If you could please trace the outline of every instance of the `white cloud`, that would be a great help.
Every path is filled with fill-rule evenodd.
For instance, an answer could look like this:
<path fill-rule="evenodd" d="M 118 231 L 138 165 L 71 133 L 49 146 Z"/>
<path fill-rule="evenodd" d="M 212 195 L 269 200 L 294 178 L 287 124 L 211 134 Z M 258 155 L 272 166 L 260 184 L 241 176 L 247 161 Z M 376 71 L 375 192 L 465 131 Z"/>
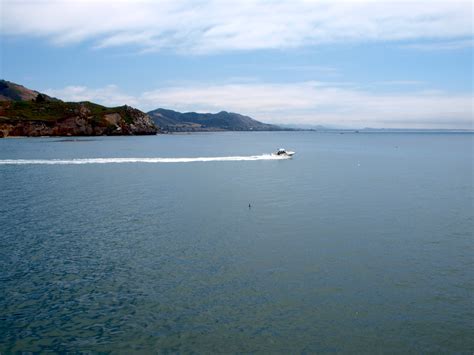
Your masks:
<path fill-rule="evenodd" d="M 408 44 L 401 46 L 401 48 L 418 50 L 425 51 L 447 51 L 456 50 L 473 47 L 474 43 L 474 39 L 465 39 L 463 40 L 441 41 L 436 41 L 428 43 L 420 43 Z"/>
<path fill-rule="evenodd" d="M 100 103 L 106 106 L 120 106 L 126 104 L 133 106 L 134 105 L 139 105 L 140 103 L 135 97 L 122 93 L 116 85 L 107 85 L 106 87 L 93 89 L 83 86 L 70 86 L 60 89 L 48 89 L 43 91 L 50 96 L 59 98 L 65 101 L 88 101 Z"/>
<path fill-rule="evenodd" d="M 308 82 L 280 84 L 247 82 L 243 83 L 166 87 L 143 93 L 135 98 L 122 93 L 114 86 L 90 90 L 86 88 L 68 87 L 62 90 L 47 90 L 49 94 L 68 100 L 86 99 L 106 104 L 114 101 L 114 105 L 133 104 L 146 111 L 160 107 L 184 111 L 213 112 L 224 110 L 242 113 L 266 122 L 292 124 L 318 124 L 362 127 L 447 128 L 473 129 L 473 95 L 449 94 L 437 91 L 416 91 L 400 94 L 384 94 L 348 86 L 316 82 Z"/>
<path fill-rule="evenodd" d="M 1 34 L 6 35 L 22 35 L 44 37 L 57 44 L 62 45 L 86 41 L 91 41 L 96 48 L 131 45 L 142 51 L 170 50 L 188 53 L 212 53 L 231 50 L 274 49 L 343 42 L 357 43 L 371 41 L 436 40 L 439 46 L 456 40 L 457 45 L 473 45 L 467 38 L 472 38 L 472 5 L 470 1 L 430 1 L 426 0 L 404 1 L 386 1 L 364 0 L 357 1 L 301 0 L 283 0 L 279 1 L 247 0 L 232 2 L 221 0 L 198 1 L 192 0 L 129 1 L 125 0 L 77 0 L 73 1 L 59 0 L 34 1 L 0 0 L 2 9 Z"/>

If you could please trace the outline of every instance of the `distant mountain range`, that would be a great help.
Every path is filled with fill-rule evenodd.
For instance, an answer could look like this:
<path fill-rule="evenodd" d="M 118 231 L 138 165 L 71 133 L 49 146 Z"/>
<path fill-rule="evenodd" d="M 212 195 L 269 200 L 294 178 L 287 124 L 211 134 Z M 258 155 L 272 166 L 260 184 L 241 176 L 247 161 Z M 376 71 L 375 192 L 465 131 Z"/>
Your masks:
<path fill-rule="evenodd" d="M 147 113 L 159 128 L 165 132 L 178 132 L 233 131 L 270 131 L 293 130 L 290 128 L 284 128 L 274 125 L 263 123 L 246 116 L 236 113 L 222 111 L 218 113 L 203 113 L 189 112 L 183 113 L 167 109 L 159 108 Z"/>
<path fill-rule="evenodd" d="M 427 129 L 364 128 L 360 129 L 314 125 L 273 125 L 260 122 L 248 116 L 225 111 L 214 113 L 179 112 L 163 108 L 159 108 L 146 113 L 126 105 L 112 108 L 89 102 L 66 102 L 15 83 L 0 79 L 0 138 L 11 136 L 85 136 L 108 135 L 146 135 L 160 133 L 187 132 L 234 131 L 299 131 L 303 130 L 324 132 L 357 133 L 384 132 L 473 132 L 473 130 Z"/>
<path fill-rule="evenodd" d="M 147 114 L 129 106 L 124 106 L 109 108 L 90 102 L 64 102 L 60 100 L 5 80 L 0 80 L 0 138 L 8 136 L 85 136 L 108 135 L 136 135 L 155 134 L 159 131 Z"/>
<path fill-rule="evenodd" d="M 126 105 L 110 108 L 90 102 L 66 102 L 15 83 L 0 79 L 0 138 L 8 136 L 83 136 L 106 135 L 134 135 L 176 132 L 236 131 L 277 131 L 294 129 L 263 123 L 241 114 L 222 111 L 218 113 L 200 113 L 192 112 L 182 113 L 161 108 L 146 113 Z"/>

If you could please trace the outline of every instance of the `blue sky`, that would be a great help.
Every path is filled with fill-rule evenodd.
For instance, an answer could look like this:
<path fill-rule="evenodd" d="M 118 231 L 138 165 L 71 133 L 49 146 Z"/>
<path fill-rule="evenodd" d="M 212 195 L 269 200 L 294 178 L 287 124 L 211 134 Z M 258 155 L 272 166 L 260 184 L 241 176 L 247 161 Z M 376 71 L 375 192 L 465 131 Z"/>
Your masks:
<path fill-rule="evenodd" d="M 293 124 L 318 124 L 347 127 L 473 128 L 473 58 L 472 3 L 467 1 L 242 1 L 238 3 L 225 1 L 17 1 L 1 0 L 1 77 L 70 101 L 89 100 L 111 106 L 129 104 L 146 111 L 160 106 L 182 111 L 235 111 L 267 122 Z"/>

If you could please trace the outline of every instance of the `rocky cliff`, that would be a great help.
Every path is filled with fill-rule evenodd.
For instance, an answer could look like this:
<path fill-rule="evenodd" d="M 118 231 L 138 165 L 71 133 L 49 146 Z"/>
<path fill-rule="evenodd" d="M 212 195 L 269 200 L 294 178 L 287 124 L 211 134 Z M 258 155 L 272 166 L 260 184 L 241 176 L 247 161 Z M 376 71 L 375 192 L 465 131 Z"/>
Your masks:
<path fill-rule="evenodd" d="M 89 102 L 65 102 L 25 88 L 20 85 L 1 80 L 0 85 L 0 137 L 13 136 L 84 136 L 107 135 L 146 135 L 155 134 L 159 131 L 149 116 L 138 110 L 128 106 L 109 108 Z"/>

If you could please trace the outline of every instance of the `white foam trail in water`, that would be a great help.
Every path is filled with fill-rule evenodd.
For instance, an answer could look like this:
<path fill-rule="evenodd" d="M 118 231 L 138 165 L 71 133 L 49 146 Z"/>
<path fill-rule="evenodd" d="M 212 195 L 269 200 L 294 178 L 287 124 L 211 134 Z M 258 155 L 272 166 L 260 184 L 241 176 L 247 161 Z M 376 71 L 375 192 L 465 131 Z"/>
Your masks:
<path fill-rule="evenodd" d="M 0 165 L 29 165 L 33 164 L 38 165 L 70 165 L 93 164 L 127 163 L 179 163 L 202 162 L 233 161 L 247 161 L 270 160 L 282 160 L 291 158 L 286 156 L 277 156 L 269 154 L 262 154 L 264 155 L 244 156 L 210 157 L 168 158 L 98 158 L 76 159 L 20 159 L 0 160 Z"/>

